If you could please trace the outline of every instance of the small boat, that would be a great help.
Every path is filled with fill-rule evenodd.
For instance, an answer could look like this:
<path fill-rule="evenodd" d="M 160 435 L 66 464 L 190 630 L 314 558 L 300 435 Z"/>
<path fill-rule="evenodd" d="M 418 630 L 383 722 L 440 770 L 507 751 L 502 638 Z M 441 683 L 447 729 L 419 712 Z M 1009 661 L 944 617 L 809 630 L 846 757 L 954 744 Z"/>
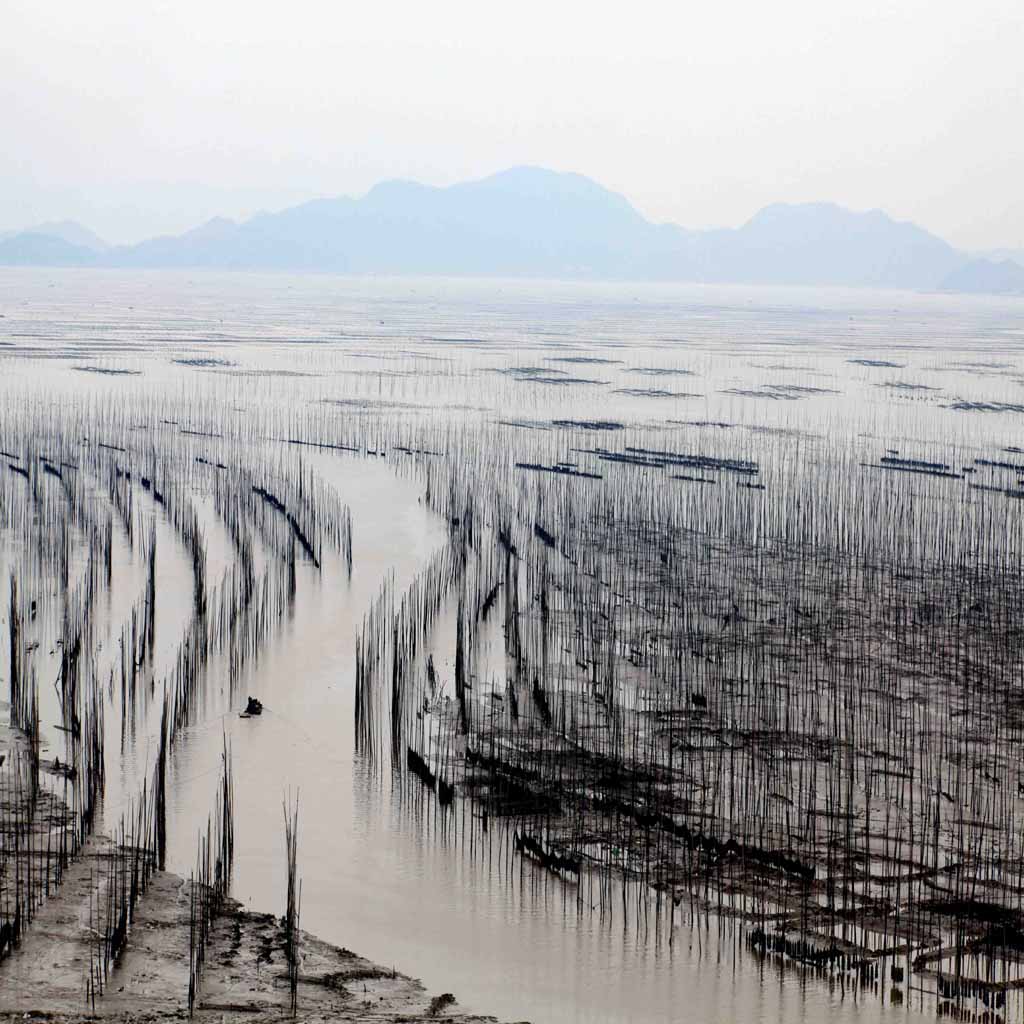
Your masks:
<path fill-rule="evenodd" d="M 245 711 L 240 714 L 239 718 L 249 718 L 255 716 L 261 715 L 263 710 L 263 704 L 257 699 L 250 696 L 247 699 L 247 705 Z"/>
<path fill-rule="evenodd" d="M 55 757 L 51 765 L 48 766 L 53 773 L 73 781 L 77 776 L 77 770 L 72 764 L 60 762 L 59 757 Z M 0 757 L 0 765 L 4 762 Z"/>

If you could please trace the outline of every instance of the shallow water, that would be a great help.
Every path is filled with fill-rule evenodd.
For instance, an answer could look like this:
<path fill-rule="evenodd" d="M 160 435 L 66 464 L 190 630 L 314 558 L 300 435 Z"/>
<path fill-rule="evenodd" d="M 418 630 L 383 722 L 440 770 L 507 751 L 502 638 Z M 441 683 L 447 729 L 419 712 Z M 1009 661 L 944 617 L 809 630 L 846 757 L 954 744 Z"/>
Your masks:
<path fill-rule="evenodd" d="M 734 423 L 711 431 L 773 432 L 764 443 L 797 445 L 810 458 L 831 434 L 866 435 L 866 445 L 952 459 L 1024 444 L 1024 422 L 1014 406 L 1024 401 L 1024 302 L 883 293 L 648 286 L 609 286 L 205 274 L 0 270 L 0 362 L 4 398 L 39 400 L 38 376 L 45 367 L 47 397 L 130 395 L 174 406 L 194 428 L 221 416 L 259 423 L 264 410 L 329 402 L 340 422 L 384 414 L 414 423 L 448 417 L 537 421 L 613 419 L 674 435 L 680 422 Z M 301 794 L 299 863 L 303 886 L 302 927 L 423 980 L 432 991 L 453 991 L 464 1005 L 508 1019 L 535 1021 L 857 1021 L 916 1016 L 913 1007 L 888 1007 L 865 991 L 856 995 L 734 953 L 735 934 L 712 919 L 693 929 L 680 911 L 637 923 L 632 893 L 623 912 L 578 914 L 564 884 L 495 845 L 468 852 L 461 844 L 467 832 L 453 827 L 448 842 L 359 762 L 353 743 L 354 654 L 361 622 L 389 573 L 399 594 L 445 537 L 444 524 L 423 506 L 419 484 L 402 472 L 401 461 L 310 450 L 305 463 L 333 485 L 354 516 L 354 569 L 350 579 L 336 557 L 318 574 L 303 566 L 294 613 L 255 665 L 209 690 L 202 722 L 185 732 L 173 757 L 169 818 L 169 868 L 186 875 L 193 866 L 197 833 L 215 794 L 223 735 L 232 743 L 236 786 L 235 896 L 254 909 L 282 912 L 285 891 L 281 802 L 287 791 Z M 165 666 L 188 612 L 189 568 L 171 536 L 160 538 L 158 648 Z M 118 760 L 122 773 L 149 761 L 152 719 Z M 131 606 L 140 577 L 124 564 L 110 623 Z M 215 577 L 227 562 L 226 541 L 208 522 L 209 572 Z M 239 698 L 256 693 L 268 709 L 260 719 L 238 719 Z M 95 367 L 139 371 L 132 376 L 96 374 Z M 981 402 L 999 405 L 989 412 L 955 406 Z"/>

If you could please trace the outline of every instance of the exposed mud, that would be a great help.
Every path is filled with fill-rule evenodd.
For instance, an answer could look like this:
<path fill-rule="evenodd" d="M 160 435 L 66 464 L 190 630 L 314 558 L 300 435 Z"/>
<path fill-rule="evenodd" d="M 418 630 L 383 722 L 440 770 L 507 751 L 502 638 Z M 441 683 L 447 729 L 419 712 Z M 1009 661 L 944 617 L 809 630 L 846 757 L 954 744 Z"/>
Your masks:
<path fill-rule="evenodd" d="M 190 883 L 168 872 L 156 872 L 135 914 L 127 946 L 108 979 L 105 993 L 87 1005 L 84 985 L 94 938 L 90 927 L 90 904 L 94 899 L 94 885 L 113 849 L 107 840 L 95 839 L 68 873 L 60 890 L 47 901 L 19 948 L 0 967 L 0 1020 L 72 1022 L 92 1020 L 145 1022 L 188 1017 Z M 462 1012 L 451 993 L 428 993 L 419 982 L 397 972 L 393 967 L 375 965 L 348 950 L 330 945 L 307 933 L 301 932 L 297 1019 L 291 1016 L 283 922 L 272 915 L 247 912 L 238 902 L 229 899 L 211 931 L 194 1021 L 243 1021 L 259 1024 L 278 1020 L 391 1022 L 438 1019 L 468 1023 L 495 1020 Z"/>

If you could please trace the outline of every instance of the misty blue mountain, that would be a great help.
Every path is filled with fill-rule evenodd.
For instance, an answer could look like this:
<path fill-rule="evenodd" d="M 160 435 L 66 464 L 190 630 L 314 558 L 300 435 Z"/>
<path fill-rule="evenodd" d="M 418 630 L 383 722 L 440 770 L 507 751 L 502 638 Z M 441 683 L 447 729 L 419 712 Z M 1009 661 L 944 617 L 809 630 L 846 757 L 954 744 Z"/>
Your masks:
<path fill-rule="evenodd" d="M 95 250 L 73 244 L 58 236 L 38 233 L 34 230 L 28 230 L 0 239 L 0 265 L 19 266 L 87 266 L 96 265 L 98 255 Z"/>
<path fill-rule="evenodd" d="M 404 180 L 379 183 L 362 198 L 324 198 L 238 222 L 218 218 L 182 235 L 153 238 L 133 246 L 108 246 L 86 229 L 66 222 L 0 237 L 0 264 L 159 268 L 276 269 L 365 273 L 537 276 L 780 284 L 857 286 L 1011 292 L 1019 290 L 1010 271 L 974 267 L 971 258 L 915 224 L 898 222 L 879 210 L 859 214 L 830 203 L 768 205 L 740 228 L 699 231 L 648 221 L 623 197 L 580 175 L 517 167 L 480 180 L 439 188 Z"/>
<path fill-rule="evenodd" d="M 108 244 L 93 232 L 75 221 L 66 220 L 43 223 L 20 231 L 0 231 L 0 243 L 19 235 L 28 235 L 43 236 L 62 241 L 74 247 L 100 252 L 109 248 Z"/>
<path fill-rule="evenodd" d="M 941 288 L 948 291 L 965 292 L 981 294 L 1017 294 L 1024 295 L 1024 267 L 1009 259 L 998 261 L 987 259 L 977 259 L 969 262 L 955 270 L 942 281 Z"/>
<path fill-rule="evenodd" d="M 986 259 L 996 262 L 1001 262 L 1008 260 L 1024 268 L 1024 248 L 1020 249 L 1004 248 L 978 252 L 971 254 L 978 259 Z"/>

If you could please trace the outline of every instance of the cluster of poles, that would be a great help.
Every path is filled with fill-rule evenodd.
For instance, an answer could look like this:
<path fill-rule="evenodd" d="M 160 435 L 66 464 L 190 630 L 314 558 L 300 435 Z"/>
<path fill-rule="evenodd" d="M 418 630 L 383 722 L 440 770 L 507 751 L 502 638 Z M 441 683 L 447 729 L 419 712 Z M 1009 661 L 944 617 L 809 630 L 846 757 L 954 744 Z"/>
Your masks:
<path fill-rule="evenodd" d="M 713 426 L 675 430 L 676 445 L 624 428 L 611 446 L 602 424 L 574 423 L 546 431 L 438 429 L 419 443 L 446 456 L 419 460 L 425 498 L 450 526 L 448 542 L 403 597 L 386 589 L 365 622 L 357 679 L 357 739 L 364 756 L 389 768 L 404 792 L 439 807 L 428 819 L 449 835 L 461 821 L 473 850 L 510 851 L 507 864 L 529 860 L 562 885 L 576 911 L 609 914 L 631 894 L 630 919 L 699 920 L 709 910 L 738 924 L 756 955 L 876 990 L 896 1002 L 926 989 L 944 1012 L 999 1013 L 1024 983 L 1019 963 L 1024 947 L 1024 781 L 1017 754 L 1024 727 L 1020 622 L 1024 622 L 1024 525 L 1010 484 L 982 483 L 1024 472 L 1008 458 L 873 450 L 862 440 L 839 436 L 795 449 L 784 437 L 727 440 Z M 455 793 L 473 810 L 445 814 Z"/>
<path fill-rule="evenodd" d="M 317 572 L 328 552 L 352 572 L 352 519 L 348 509 L 287 441 L 254 449 L 242 439 L 171 425 L 164 410 L 111 401 L 107 406 L 71 405 L 59 411 L 28 403 L 0 414 L 5 449 L 0 469 L 0 538 L 11 544 L 1 552 L 11 567 L 6 596 L 4 664 L 11 704 L 10 724 L 0 761 L 0 960 L 17 948 L 39 907 L 58 888 L 68 868 L 88 850 L 90 858 L 89 934 L 93 936 L 83 981 L 85 1000 L 95 1008 L 131 939 L 133 920 L 155 873 L 166 867 L 168 777 L 175 747 L 185 729 L 202 721 L 218 695 L 209 681 L 226 679 L 232 705 L 237 684 L 294 609 L 299 572 Z M 225 739 L 218 799 L 201 835 L 191 884 L 188 1012 L 195 1009 L 211 929 L 229 894 L 234 850 L 233 789 L 230 752 Z M 299 957 L 296 807 L 287 814 L 288 909 L 285 936 L 293 1010 L 297 1003 Z M 190 608 L 176 636 L 170 632 L 171 611 L 161 581 L 180 564 L 191 578 Z M 52 691 L 40 678 L 46 648 L 60 665 Z M 218 575 L 211 573 L 210 532 L 223 536 Z M 60 753 L 41 759 L 41 745 L 53 750 L 51 736 L 61 738 Z M 108 743 L 107 724 L 120 726 L 120 742 Z M 149 748 L 151 762 L 131 755 Z M 117 778 L 113 797 L 106 780 Z"/>
<path fill-rule="evenodd" d="M 483 415 L 428 412 L 431 382 L 389 378 L 387 396 L 290 404 L 257 417 L 234 416 L 218 392 L 84 401 L 54 412 L 34 398 L 0 411 L 0 528 L 16 541 L 5 645 L 16 744 L 1 771 L 3 850 L 0 939 L 19 930 L 91 833 L 109 762 L 148 736 L 159 757 L 120 785 L 130 793 L 105 829 L 126 852 L 98 884 L 93 992 L 99 992 L 131 929 L 132 908 L 165 850 L 166 769 L 180 735 L 209 711 L 214 676 L 234 688 L 294 610 L 300 578 L 336 557 L 352 573 L 352 515 L 316 470 L 319 460 L 352 453 L 382 461 L 419 484 L 423 502 L 447 527 L 447 538 L 405 593 L 387 580 L 360 633 L 354 685 L 356 744 L 434 828 L 510 871 L 532 871 L 559 890 L 566 911 L 698 927 L 709 912 L 734 924 L 750 954 L 900 1000 L 925 989 L 943 1012 L 1008 1015 L 1021 986 L 1024 945 L 1024 782 L 1017 755 L 1024 725 L 1022 457 L 1006 442 L 985 446 L 965 429 L 928 443 L 912 413 L 891 418 L 903 436 L 861 436 L 832 421 L 817 439 L 799 430 L 742 429 L 719 419 L 620 421 L 584 400 L 549 365 L 492 375 Z M 190 1005 L 194 1004 L 210 929 L 230 877 L 229 759 L 195 870 Z M 176 644 L 164 647 L 161 566 L 178 559 L 191 575 L 191 605 Z M 105 636 L 96 611 L 126 560 L 135 594 Z M 298 936 L 297 819 L 287 806 L 288 935 Z M 63 648 L 55 701 L 39 676 L 40 653 L 58 638 Z M 39 766 L 39 736 L 59 729 L 67 747 L 60 769 Z M 104 744 L 105 723 L 121 720 L 121 744 Z M 52 835 L 34 824 L 45 814 L 68 823 Z M 560 380 L 557 418 L 543 391 Z M 480 382 L 455 360 L 451 380 Z M 297 951 L 288 975 L 297 989 Z"/>

